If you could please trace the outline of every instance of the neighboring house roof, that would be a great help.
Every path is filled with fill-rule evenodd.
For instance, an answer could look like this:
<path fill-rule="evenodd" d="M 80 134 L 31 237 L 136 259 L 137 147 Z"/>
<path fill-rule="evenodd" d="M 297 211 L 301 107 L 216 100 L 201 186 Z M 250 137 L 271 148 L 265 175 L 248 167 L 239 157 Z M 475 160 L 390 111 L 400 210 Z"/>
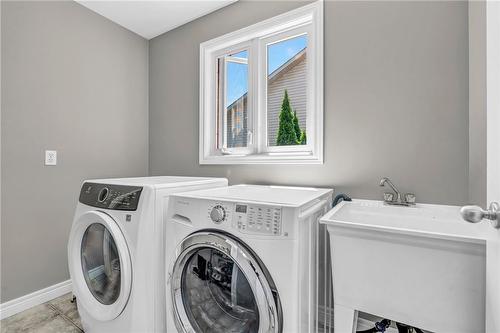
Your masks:
<path fill-rule="evenodd" d="M 268 76 L 269 83 L 271 83 L 276 80 L 289 70 L 292 68 L 301 61 L 302 61 L 305 56 L 306 56 L 306 47 L 304 47 L 304 48 L 286 62 L 279 67 L 271 73 Z"/>
<path fill-rule="evenodd" d="M 271 84 L 291 69 L 301 61 L 303 60 L 306 55 L 306 47 L 298 52 L 286 62 L 279 67 L 268 75 L 268 83 Z M 237 99 L 226 108 L 231 109 L 237 103 L 241 100 L 247 97 L 247 93 L 245 93 Z"/>
<path fill-rule="evenodd" d="M 247 98 L 247 93 L 245 93 L 237 99 L 227 107 L 228 110 L 232 109 L 236 104 L 242 100 L 245 100 L 243 99 Z"/>

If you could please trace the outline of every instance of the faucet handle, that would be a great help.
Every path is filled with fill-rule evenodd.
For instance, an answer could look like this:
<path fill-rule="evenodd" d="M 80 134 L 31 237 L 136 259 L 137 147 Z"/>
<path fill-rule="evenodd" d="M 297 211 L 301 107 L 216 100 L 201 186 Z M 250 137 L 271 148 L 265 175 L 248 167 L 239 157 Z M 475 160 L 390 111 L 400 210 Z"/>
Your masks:
<path fill-rule="evenodd" d="M 405 196 L 405 202 L 409 204 L 415 204 L 416 202 L 416 198 L 415 194 L 411 193 L 406 193 Z"/>
<path fill-rule="evenodd" d="M 385 192 L 383 195 L 384 197 L 384 201 L 386 202 L 390 202 L 394 201 L 394 193 L 389 192 Z"/>

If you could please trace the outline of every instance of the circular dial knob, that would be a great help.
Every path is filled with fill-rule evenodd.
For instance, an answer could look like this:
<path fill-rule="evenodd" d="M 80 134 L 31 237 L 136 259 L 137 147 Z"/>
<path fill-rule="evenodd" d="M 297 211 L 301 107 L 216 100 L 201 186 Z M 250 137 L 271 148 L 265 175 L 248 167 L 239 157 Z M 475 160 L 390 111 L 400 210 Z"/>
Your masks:
<path fill-rule="evenodd" d="M 225 210 L 222 206 L 218 205 L 214 207 L 213 207 L 210 213 L 210 217 L 211 219 L 214 223 L 218 223 L 222 222 L 225 218 L 226 212 L 225 214 Z"/>
<path fill-rule="evenodd" d="M 104 202 L 107 198 L 109 193 L 109 189 L 107 187 L 103 187 L 98 194 L 98 196 L 97 200 L 100 202 Z"/>

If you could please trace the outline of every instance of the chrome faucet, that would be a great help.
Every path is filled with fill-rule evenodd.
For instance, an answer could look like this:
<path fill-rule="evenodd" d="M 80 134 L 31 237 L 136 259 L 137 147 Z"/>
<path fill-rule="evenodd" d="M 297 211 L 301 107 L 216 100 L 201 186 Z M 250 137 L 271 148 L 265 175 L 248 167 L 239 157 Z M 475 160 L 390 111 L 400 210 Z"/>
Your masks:
<path fill-rule="evenodd" d="M 415 205 L 416 200 L 416 196 L 411 193 L 406 193 L 403 199 L 401 193 L 387 176 L 380 180 L 379 186 L 384 187 L 387 183 L 395 193 L 387 192 L 384 193 L 384 202 L 389 205 L 410 206 Z M 394 193 L 397 196 L 394 199 Z"/>

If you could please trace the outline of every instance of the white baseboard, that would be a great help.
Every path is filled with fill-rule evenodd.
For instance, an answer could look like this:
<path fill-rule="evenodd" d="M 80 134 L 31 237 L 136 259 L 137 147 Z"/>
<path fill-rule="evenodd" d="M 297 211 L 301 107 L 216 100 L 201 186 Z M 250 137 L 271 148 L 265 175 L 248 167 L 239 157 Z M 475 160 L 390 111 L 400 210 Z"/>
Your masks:
<path fill-rule="evenodd" d="M 13 315 L 38 305 L 42 304 L 65 294 L 71 292 L 72 288 L 71 280 L 67 280 L 59 283 L 12 300 L 0 304 L 0 320 L 7 318 Z"/>

